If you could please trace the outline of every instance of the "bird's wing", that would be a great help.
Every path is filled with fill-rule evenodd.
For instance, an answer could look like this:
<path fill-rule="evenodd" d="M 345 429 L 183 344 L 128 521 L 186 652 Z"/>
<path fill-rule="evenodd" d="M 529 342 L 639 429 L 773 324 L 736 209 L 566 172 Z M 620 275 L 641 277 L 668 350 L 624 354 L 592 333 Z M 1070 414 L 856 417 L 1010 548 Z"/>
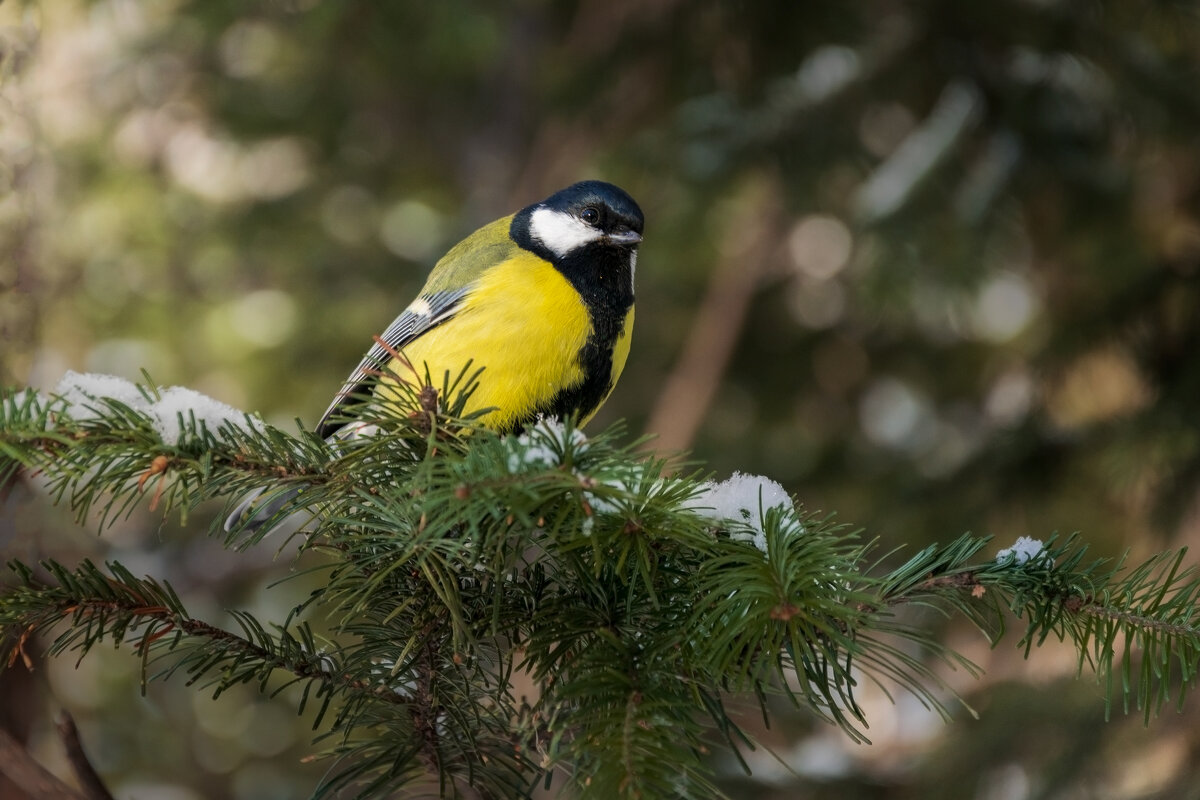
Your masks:
<path fill-rule="evenodd" d="M 319 436 L 328 437 L 345 424 L 344 413 L 349 407 L 359 402 L 367 384 L 386 366 L 393 354 L 426 332 L 454 316 L 471 287 L 467 286 L 451 291 L 440 291 L 419 296 L 387 328 L 351 373 L 316 427 Z"/>
<path fill-rule="evenodd" d="M 328 437 L 345 424 L 348 408 L 360 401 L 366 385 L 388 362 L 393 351 L 399 350 L 428 331 L 452 318 L 461 308 L 464 298 L 469 294 L 485 271 L 517 255 L 520 249 L 509 236 L 511 215 L 484 226 L 454 247 L 436 264 L 419 296 L 391 323 L 349 376 L 316 427 L 319 436 Z"/>

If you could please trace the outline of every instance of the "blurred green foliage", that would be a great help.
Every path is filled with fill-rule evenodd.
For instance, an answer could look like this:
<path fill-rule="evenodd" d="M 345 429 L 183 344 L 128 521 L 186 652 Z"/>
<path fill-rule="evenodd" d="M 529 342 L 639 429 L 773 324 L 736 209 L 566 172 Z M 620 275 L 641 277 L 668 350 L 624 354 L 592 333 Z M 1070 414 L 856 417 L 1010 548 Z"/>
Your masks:
<path fill-rule="evenodd" d="M 1200 317 L 1200 8 L 1190 0 L 978 0 L 794 2 L 472 2 L 59 0 L 0 4 L 0 380 L 51 388 L 68 367 L 181 383 L 281 421 L 313 423 L 362 351 L 417 290 L 433 260 L 462 234 L 580 177 L 604 177 L 631 191 L 647 212 L 633 353 L 624 377 L 594 427 L 624 417 L 671 449 L 688 448 L 720 475 L 738 469 L 769 473 L 811 507 L 834 509 L 888 543 L 916 545 L 973 529 L 1002 539 L 1080 529 L 1108 555 L 1128 546 L 1141 553 L 1196 539 Z M 839 778 L 875 787 L 842 797 L 1029 797 L 1048 784 L 1038 760 L 986 749 L 977 774 L 1013 767 L 1030 788 L 1024 795 L 979 787 L 931 790 L 937 769 L 904 770 L 907 739 L 937 744 L 941 729 L 907 737 L 901 723 L 870 752 L 841 750 Z M 146 558 L 220 559 L 211 544 L 139 517 L 101 542 L 70 542 L 32 488 L 16 487 L 0 513 L 0 548 L 148 548 Z M 1197 734 L 1165 725 L 1134 734 L 1081 719 L 1075 735 L 1169 739 L 1157 752 L 1196 752 Z M 802 747 L 821 740 L 800 720 L 793 739 L 777 742 L 809 778 L 779 777 L 781 797 L 814 780 Z M 1163 781 L 1107 796 L 1148 797 L 1197 778 L 1184 757 L 1158 769 Z M 210 580 L 190 561 L 198 589 L 253 592 L 253 582 Z M 1025 674 L 998 653 L 988 667 L 996 677 Z M 1024 724 L 985 713 L 982 726 Z"/>

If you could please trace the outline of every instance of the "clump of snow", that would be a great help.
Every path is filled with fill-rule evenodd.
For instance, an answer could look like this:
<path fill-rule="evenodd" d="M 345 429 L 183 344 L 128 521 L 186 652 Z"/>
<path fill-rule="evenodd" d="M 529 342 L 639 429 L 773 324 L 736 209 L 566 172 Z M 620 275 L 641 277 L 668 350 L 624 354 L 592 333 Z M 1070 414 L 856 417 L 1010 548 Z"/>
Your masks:
<path fill-rule="evenodd" d="M 584 495 L 592 509 L 598 513 L 616 514 L 621 512 L 622 508 L 618 500 L 605 497 L 591 490 L 585 490 Z M 630 494 L 635 492 L 635 488 L 628 482 L 620 478 L 611 478 L 605 481 L 604 485 L 621 493 Z"/>
<path fill-rule="evenodd" d="M 767 509 L 778 507 L 792 509 L 792 499 L 780 484 L 765 477 L 735 472 L 730 478 L 720 483 L 705 482 L 700 491 L 683 506 L 691 509 L 701 516 L 719 522 L 732 520 L 743 523 L 749 528 L 750 532 L 732 532 L 731 538 L 748 541 L 765 554 L 768 550 L 763 518 Z"/>
<path fill-rule="evenodd" d="M 98 402 L 101 398 L 109 398 L 139 411 L 146 411 L 150 402 L 142 391 L 133 383 L 117 376 L 91 373 L 79 373 L 69 370 L 62 378 L 54 391 L 58 395 L 66 402 L 66 412 L 69 417 L 76 420 L 89 420 L 99 418 L 105 411 L 104 403 Z"/>
<path fill-rule="evenodd" d="M 32 397 L 35 403 L 41 399 L 36 391 L 32 389 L 23 389 L 13 392 L 9 392 L 1 395 L 6 399 L 15 407 L 22 407 Z"/>
<path fill-rule="evenodd" d="M 32 404 L 36 409 L 55 408 L 61 407 L 62 403 L 59 399 L 44 396 L 35 389 L 27 388 L 12 392 L 0 392 L 0 397 L 8 408 L 19 409 L 23 408 L 28 404 Z"/>
<path fill-rule="evenodd" d="M 566 425 L 558 419 L 542 417 L 533 427 L 511 440 L 513 448 L 509 455 L 507 466 L 509 472 L 515 474 L 528 469 L 536 469 L 558 466 L 561 462 L 560 453 L 577 452 L 583 450 L 588 438 L 577 428 L 572 428 L 568 434 Z"/>
<path fill-rule="evenodd" d="M 1023 564 L 1042 555 L 1045 551 L 1045 547 L 1042 541 L 1029 537 L 1021 536 L 1011 547 L 1001 550 L 996 557 L 997 562 L 1002 562 L 1012 557 L 1018 565 Z"/>
<path fill-rule="evenodd" d="M 248 417 L 245 413 L 229 405 L 188 388 L 176 386 L 158 389 L 157 398 L 131 382 L 116 376 L 68 371 L 56 387 L 55 392 L 65 404 L 63 411 L 68 417 L 77 420 L 96 419 L 105 411 L 101 398 L 115 400 L 149 417 L 156 432 L 165 444 L 177 444 L 183 437 L 193 417 L 198 425 L 202 422 L 210 432 L 217 434 L 226 423 L 244 431 L 261 431 L 263 423 L 257 416 Z"/>
<path fill-rule="evenodd" d="M 185 387 L 173 386 L 160 391 L 159 399 L 150 405 L 149 412 L 156 430 L 165 443 L 176 443 L 183 437 L 193 415 L 197 423 L 203 423 L 210 432 L 216 433 L 227 424 L 244 431 L 261 431 L 261 422 L 252 417 L 248 419 L 245 413 L 227 404 Z"/>

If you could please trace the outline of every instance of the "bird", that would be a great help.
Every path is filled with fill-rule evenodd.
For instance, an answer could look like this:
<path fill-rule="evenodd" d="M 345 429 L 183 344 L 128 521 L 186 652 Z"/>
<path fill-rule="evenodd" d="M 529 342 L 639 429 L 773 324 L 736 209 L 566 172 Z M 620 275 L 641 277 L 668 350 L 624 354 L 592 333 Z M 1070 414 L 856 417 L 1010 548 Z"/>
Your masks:
<path fill-rule="evenodd" d="M 462 414 L 478 414 L 479 424 L 502 434 L 518 433 L 543 417 L 571 417 L 583 426 L 609 396 L 628 359 L 634 318 L 634 283 L 645 218 L 640 207 L 626 191 L 610 183 L 590 179 L 563 188 L 540 201 L 481 227 L 453 247 L 435 264 L 418 296 L 391 322 L 347 378 L 316 426 L 315 433 L 329 442 L 354 437 L 368 425 L 356 424 L 356 415 L 366 404 L 397 415 L 413 412 L 413 393 L 398 386 L 430 377 L 436 389 L 442 376 L 449 382 L 468 369 L 479 372 Z M 300 490 L 275 494 L 268 502 L 258 503 L 262 488 L 247 496 L 226 520 L 225 530 L 252 530 L 275 518 Z"/>

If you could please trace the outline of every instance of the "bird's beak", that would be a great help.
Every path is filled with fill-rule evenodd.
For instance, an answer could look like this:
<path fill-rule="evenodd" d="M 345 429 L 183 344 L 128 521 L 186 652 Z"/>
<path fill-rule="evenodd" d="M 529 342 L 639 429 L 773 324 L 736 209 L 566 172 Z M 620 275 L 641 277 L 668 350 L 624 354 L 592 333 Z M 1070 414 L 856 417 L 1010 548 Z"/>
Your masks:
<path fill-rule="evenodd" d="M 630 229 L 624 229 L 605 234 L 606 241 L 612 244 L 628 246 L 629 245 L 635 245 L 641 242 L 643 238 L 641 234 Z"/>

